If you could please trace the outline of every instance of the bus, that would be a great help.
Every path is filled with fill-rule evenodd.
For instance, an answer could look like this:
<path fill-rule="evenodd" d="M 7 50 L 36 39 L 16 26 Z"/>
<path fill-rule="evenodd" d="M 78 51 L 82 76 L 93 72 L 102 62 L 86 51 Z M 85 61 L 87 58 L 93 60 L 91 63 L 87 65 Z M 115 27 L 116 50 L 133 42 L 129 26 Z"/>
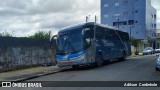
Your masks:
<path fill-rule="evenodd" d="M 72 26 L 64 28 L 58 32 L 56 39 L 56 61 L 58 66 L 61 67 L 67 66 L 71 66 L 74 68 L 76 68 L 82 65 L 89 65 L 93 64 L 97 66 L 103 66 L 101 65 L 105 62 L 103 61 L 111 60 L 115 59 L 126 60 L 126 57 L 131 55 L 131 47 L 129 39 L 129 36 L 127 32 L 124 32 L 105 25 L 99 24 L 92 22 L 87 22 L 89 23 L 85 23 Z"/>

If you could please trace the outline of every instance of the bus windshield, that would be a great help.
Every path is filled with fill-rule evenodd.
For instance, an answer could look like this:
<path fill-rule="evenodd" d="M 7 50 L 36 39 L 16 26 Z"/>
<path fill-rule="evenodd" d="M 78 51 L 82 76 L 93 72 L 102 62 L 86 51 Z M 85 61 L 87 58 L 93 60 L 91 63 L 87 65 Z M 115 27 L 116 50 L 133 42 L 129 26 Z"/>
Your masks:
<path fill-rule="evenodd" d="M 57 41 L 58 43 L 57 42 L 58 45 L 57 50 L 57 54 L 61 55 L 72 54 L 77 52 L 83 49 L 83 43 L 82 32 L 82 28 L 77 28 L 79 29 L 75 29 L 60 33 L 59 34 Z"/>

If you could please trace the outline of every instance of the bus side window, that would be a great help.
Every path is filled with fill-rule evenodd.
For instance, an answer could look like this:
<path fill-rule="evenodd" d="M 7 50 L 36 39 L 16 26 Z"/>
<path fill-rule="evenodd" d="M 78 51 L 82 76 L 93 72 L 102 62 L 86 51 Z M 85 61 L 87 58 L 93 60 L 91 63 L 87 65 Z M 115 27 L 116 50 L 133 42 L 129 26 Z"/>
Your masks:
<path fill-rule="evenodd" d="M 105 29 L 105 38 L 106 40 L 110 39 L 110 30 L 109 29 Z"/>
<path fill-rule="evenodd" d="M 94 37 L 94 31 L 93 30 L 89 30 L 85 32 L 85 38 L 87 38 L 90 39 L 88 38 L 93 39 Z"/>
<path fill-rule="evenodd" d="M 105 37 L 104 32 L 105 34 L 104 30 L 105 29 L 101 27 L 97 27 L 96 32 L 96 39 L 100 40 L 98 39 L 104 39 Z"/>
<path fill-rule="evenodd" d="M 94 37 L 94 32 L 93 28 L 94 30 L 93 26 L 88 26 L 84 28 L 90 29 L 89 33 L 88 31 L 88 38 L 89 36 L 92 40 Z"/>
<path fill-rule="evenodd" d="M 111 30 L 110 29 L 111 33 L 111 39 L 114 40 L 119 40 L 119 37 L 116 32 L 117 31 Z"/>

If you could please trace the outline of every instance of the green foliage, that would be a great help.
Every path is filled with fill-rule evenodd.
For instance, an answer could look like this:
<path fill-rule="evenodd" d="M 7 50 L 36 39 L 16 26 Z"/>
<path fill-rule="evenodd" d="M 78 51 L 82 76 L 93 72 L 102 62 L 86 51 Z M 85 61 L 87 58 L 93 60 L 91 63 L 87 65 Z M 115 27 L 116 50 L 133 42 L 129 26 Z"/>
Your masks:
<path fill-rule="evenodd" d="M 43 39 L 50 39 L 50 32 L 47 33 L 47 32 L 40 31 L 36 33 L 35 34 L 28 37 L 28 38 L 32 38 Z"/>
<path fill-rule="evenodd" d="M 131 38 L 130 37 L 130 41 L 132 45 L 136 47 L 138 43 L 142 42 L 140 41 L 142 40 Z"/>

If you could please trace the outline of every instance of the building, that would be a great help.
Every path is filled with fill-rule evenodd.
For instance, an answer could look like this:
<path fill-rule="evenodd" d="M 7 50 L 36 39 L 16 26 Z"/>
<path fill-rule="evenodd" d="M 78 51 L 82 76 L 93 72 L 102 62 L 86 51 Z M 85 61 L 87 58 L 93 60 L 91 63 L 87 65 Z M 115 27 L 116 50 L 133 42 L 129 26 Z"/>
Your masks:
<path fill-rule="evenodd" d="M 156 29 L 157 25 L 156 24 L 157 14 L 156 10 L 151 4 L 151 0 L 101 0 L 101 23 L 104 24 L 118 28 L 120 30 L 122 30 L 129 33 L 130 37 L 137 39 L 140 39 L 147 40 L 149 43 L 155 40 L 156 36 Z"/>

